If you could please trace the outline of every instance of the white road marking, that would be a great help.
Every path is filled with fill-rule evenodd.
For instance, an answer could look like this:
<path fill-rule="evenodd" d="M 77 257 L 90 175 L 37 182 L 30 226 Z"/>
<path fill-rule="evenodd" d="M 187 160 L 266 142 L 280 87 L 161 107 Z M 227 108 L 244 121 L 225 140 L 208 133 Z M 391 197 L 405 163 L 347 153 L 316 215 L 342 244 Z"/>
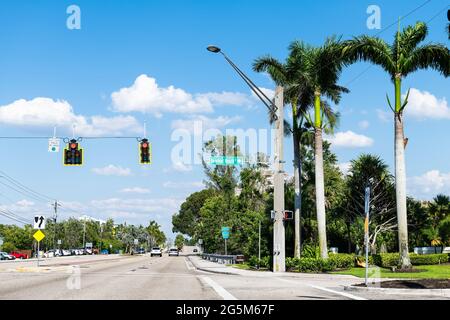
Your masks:
<path fill-rule="evenodd" d="M 360 297 L 350 294 L 341 292 L 326 288 L 318 286 L 313 285 L 309 285 L 310 287 L 325 291 L 336 294 L 344 296 L 354 300 L 368 300 L 368 299 Z"/>
<path fill-rule="evenodd" d="M 205 276 L 198 277 L 201 279 L 207 284 L 215 290 L 217 294 L 223 298 L 225 300 L 239 300 L 231 294 L 221 286 L 214 281 L 210 278 Z"/>
<path fill-rule="evenodd" d="M 190 270 L 195 270 L 195 267 L 191 266 L 190 262 L 188 262 L 187 258 L 184 259 L 187 269 Z"/>

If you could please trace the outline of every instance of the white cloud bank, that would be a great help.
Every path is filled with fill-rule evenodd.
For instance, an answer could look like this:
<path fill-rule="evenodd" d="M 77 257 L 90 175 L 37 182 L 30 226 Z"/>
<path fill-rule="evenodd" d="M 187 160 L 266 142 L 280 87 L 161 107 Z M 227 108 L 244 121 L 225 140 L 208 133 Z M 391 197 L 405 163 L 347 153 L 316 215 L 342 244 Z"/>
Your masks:
<path fill-rule="evenodd" d="M 119 191 L 122 193 L 131 193 L 142 194 L 146 194 L 150 193 L 150 190 L 146 188 L 137 187 L 133 187 L 131 188 L 124 188 Z"/>
<path fill-rule="evenodd" d="M 124 168 L 110 164 L 110 165 L 107 166 L 102 168 L 93 168 L 92 170 L 95 174 L 107 176 L 130 176 L 132 171 L 128 168 Z"/>
<path fill-rule="evenodd" d="M 437 170 L 431 170 L 421 175 L 408 178 L 407 188 L 408 186 L 408 193 L 416 197 L 423 199 L 430 199 L 440 193 L 443 193 L 450 196 L 450 173 L 444 173 Z"/>
<path fill-rule="evenodd" d="M 157 84 L 156 79 L 144 74 L 138 76 L 132 85 L 121 89 L 111 94 L 112 105 L 113 110 L 119 112 L 135 112 L 150 113 L 160 118 L 163 113 L 183 113 L 187 114 L 200 113 L 209 113 L 213 112 L 213 105 L 251 106 L 255 103 L 250 96 L 242 93 L 230 92 L 214 93 L 192 94 L 182 89 L 177 88 L 172 85 L 168 87 L 161 87 Z"/>
<path fill-rule="evenodd" d="M 445 97 L 440 99 L 435 96 L 429 92 L 425 91 L 421 91 L 412 87 L 410 90 L 410 94 L 408 99 L 408 103 L 405 109 L 405 114 L 412 117 L 420 120 L 431 119 L 450 119 L 450 108 Z M 406 95 L 403 95 L 403 99 L 405 99 Z"/>
<path fill-rule="evenodd" d="M 333 136 L 329 137 L 325 137 L 326 140 L 330 142 L 333 146 L 337 147 L 348 148 L 356 148 L 369 147 L 373 145 L 373 139 L 368 137 L 364 135 L 357 134 L 351 131 L 347 131 L 343 132 L 338 132 Z"/>
<path fill-rule="evenodd" d="M 20 99 L 15 101 L 8 105 L 0 106 L 0 123 L 13 126 L 39 128 L 51 128 L 55 126 L 62 129 L 67 132 L 71 132 L 73 124 L 75 126 L 76 132 L 81 133 L 85 136 L 120 135 L 127 133 L 136 133 L 141 131 L 141 127 L 135 117 L 122 115 L 113 117 L 95 116 L 88 117 L 75 114 L 71 105 L 66 100 L 54 100 L 50 98 L 38 97 L 31 100 Z"/>

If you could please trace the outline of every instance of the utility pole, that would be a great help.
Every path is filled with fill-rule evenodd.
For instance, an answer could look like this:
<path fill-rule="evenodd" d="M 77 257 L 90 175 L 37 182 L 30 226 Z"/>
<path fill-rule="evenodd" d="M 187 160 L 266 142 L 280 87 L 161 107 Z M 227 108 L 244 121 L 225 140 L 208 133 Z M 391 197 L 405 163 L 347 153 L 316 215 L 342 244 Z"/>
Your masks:
<path fill-rule="evenodd" d="M 283 87 L 277 86 L 275 93 L 275 101 L 277 120 L 276 118 L 275 128 L 276 132 L 275 135 L 274 172 L 274 207 L 275 215 L 273 241 L 273 272 L 285 272 L 285 240 L 284 217 L 284 191 L 283 150 L 284 128 L 284 114 Z"/>
<path fill-rule="evenodd" d="M 54 248 L 56 251 L 56 241 L 57 225 L 57 215 L 58 217 L 57 209 L 60 204 L 59 205 L 56 199 L 53 205 L 55 214 L 54 219 L 54 237 L 53 235 Z"/>
<path fill-rule="evenodd" d="M 86 240 L 85 242 L 86 238 L 86 219 L 84 219 L 83 234 L 83 246 L 85 253 L 86 251 Z"/>

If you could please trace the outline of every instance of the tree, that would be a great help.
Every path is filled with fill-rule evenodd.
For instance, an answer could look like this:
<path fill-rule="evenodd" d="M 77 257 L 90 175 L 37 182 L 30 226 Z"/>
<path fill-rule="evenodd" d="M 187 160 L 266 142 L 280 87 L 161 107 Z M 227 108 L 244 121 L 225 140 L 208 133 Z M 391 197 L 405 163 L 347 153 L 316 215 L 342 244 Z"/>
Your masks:
<path fill-rule="evenodd" d="M 310 123 L 314 126 L 315 170 L 315 185 L 316 207 L 320 253 L 322 258 L 326 259 L 328 257 L 326 229 L 325 193 L 323 159 L 323 139 L 322 134 L 329 124 L 323 121 L 324 113 L 331 109 L 324 98 L 330 99 L 333 103 L 338 104 L 342 93 L 349 92 L 347 88 L 337 85 L 337 83 L 345 61 L 342 56 L 342 48 L 340 40 L 333 37 L 327 39 L 323 46 L 319 47 L 311 47 L 302 42 L 295 41 L 290 46 L 290 54 L 301 66 L 303 77 L 307 80 L 304 90 L 308 91 L 307 97 L 314 96 L 314 121 L 308 118 Z M 327 118 L 333 118 L 330 113 Z"/>
<path fill-rule="evenodd" d="M 175 239 L 175 246 L 179 249 L 177 250 L 181 250 L 183 248 L 185 241 L 185 239 L 182 234 L 178 234 Z"/>
<path fill-rule="evenodd" d="M 395 91 L 395 103 L 393 107 L 388 99 L 388 103 L 394 114 L 395 142 L 395 179 L 399 245 L 400 257 L 400 265 L 403 270 L 411 268 L 408 249 L 407 210 L 405 158 L 404 154 L 407 141 L 404 136 L 404 125 L 403 112 L 407 104 L 409 91 L 403 103 L 401 96 L 401 83 L 403 78 L 417 70 L 431 68 L 437 70 L 446 77 L 450 74 L 450 54 L 448 48 L 441 44 L 430 44 L 418 46 L 427 36 L 427 25 L 422 22 L 418 22 L 413 26 L 409 26 L 396 33 L 394 41 L 391 46 L 381 39 L 363 35 L 344 42 L 342 54 L 347 63 L 352 63 L 359 60 L 369 61 L 382 67 L 391 77 Z"/>
<path fill-rule="evenodd" d="M 200 217 L 200 208 L 204 205 L 205 201 L 215 195 L 217 193 L 212 189 L 205 189 L 198 192 L 191 194 L 182 204 L 178 213 L 172 216 L 173 232 L 180 232 L 183 234 L 196 238 L 195 228 L 199 221 Z"/>
<path fill-rule="evenodd" d="M 376 253 L 376 243 L 379 236 L 391 231 L 397 227 L 395 216 L 395 191 L 393 182 L 393 178 L 388 171 L 388 165 L 377 156 L 368 154 L 362 154 L 356 159 L 351 161 L 351 165 L 346 180 L 346 189 L 342 208 L 345 216 L 345 220 L 349 228 L 357 218 L 363 219 L 365 215 L 365 190 L 366 186 L 370 186 L 370 200 L 369 204 L 370 214 L 370 219 L 369 228 L 370 232 L 369 241 L 372 253 Z M 359 244 L 363 244 L 362 237 L 359 240 Z"/>
<path fill-rule="evenodd" d="M 253 65 L 253 69 L 258 72 L 267 72 L 275 83 L 283 87 L 285 91 L 284 96 L 284 104 L 291 104 L 292 114 L 292 124 L 285 123 L 285 134 L 292 134 L 293 137 L 294 165 L 294 221 L 295 225 L 294 238 L 294 257 L 300 257 L 301 249 L 301 231 L 302 183 L 302 162 L 303 156 L 301 152 L 302 148 L 302 144 L 309 140 L 307 135 L 312 124 L 306 120 L 311 120 L 306 115 L 309 109 L 314 107 L 314 86 L 307 72 L 311 71 L 304 56 L 291 48 L 291 51 L 285 63 L 280 62 L 269 55 L 256 59 Z M 324 114 L 332 129 L 336 123 L 337 115 L 331 110 L 327 104 L 323 104 Z"/>

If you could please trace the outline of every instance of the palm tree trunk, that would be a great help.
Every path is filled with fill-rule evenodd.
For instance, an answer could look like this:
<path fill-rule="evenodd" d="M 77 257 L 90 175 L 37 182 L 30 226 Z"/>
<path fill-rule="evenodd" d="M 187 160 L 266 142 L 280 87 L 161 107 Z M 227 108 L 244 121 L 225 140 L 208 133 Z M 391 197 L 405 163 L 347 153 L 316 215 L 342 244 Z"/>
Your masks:
<path fill-rule="evenodd" d="M 398 234 L 400 258 L 400 269 L 407 269 L 411 268 L 411 264 L 409 256 L 408 243 L 407 216 L 406 187 L 406 180 L 405 157 L 404 151 L 405 149 L 403 123 L 401 105 L 401 75 L 397 74 L 395 78 L 395 148 L 395 172 L 396 194 L 397 215 L 398 223 Z"/>
<path fill-rule="evenodd" d="M 301 247 L 300 240 L 301 242 L 300 227 L 300 221 L 301 199 L 301 174 L 300 143 L 298 135 L 297 128 L 294 128 L 293 138 L 294 148 L 294 185 L 295 195 L 294 204 L 295 212 L 294 216 L 295 228 L 295 238 L 294 253 L 294 257 L 300 258 Z"/>
<path fill-rule="evenodd" d="M 323 259 L 327 259 L 328 257 L 327 247 L 326 228 L 325 196 L 324 193 L 324 179 L 323 156 L 323 149 L 322 130 L 320 93 L 316 91 L 315 98 L 315 174 L 316 208 L 318 228 L 318 233 L 320 254 Z"/>

